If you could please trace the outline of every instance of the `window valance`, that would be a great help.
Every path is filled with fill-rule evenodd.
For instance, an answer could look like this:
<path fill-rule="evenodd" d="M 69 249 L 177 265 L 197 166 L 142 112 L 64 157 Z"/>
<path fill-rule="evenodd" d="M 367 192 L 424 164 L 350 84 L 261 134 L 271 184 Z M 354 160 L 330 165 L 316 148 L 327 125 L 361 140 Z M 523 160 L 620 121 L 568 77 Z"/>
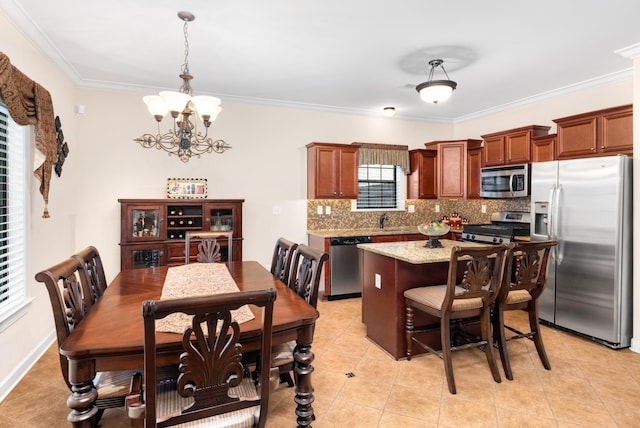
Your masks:
<path fill-rule="evenodd" d="M 367 143 L 351 143 L 359 145 L 359 165 L 375 164 L 386 165 L 397 165 L 401 167 L 405 174 L 409 174 L 410 170 L 408 146 L 400 145 L 377 144 Z"/>
<path fill-rule="evenodd" d="M 0 51 L 0 94 L 13 120 L 20 125 L 35 125 L 35 148 L 45 156 L 45 161 L 34 170 L 34 174 L 40 181 L 40 192 L 43 197 L 45 205 L 42 217 L 49 218 L 48 205 L 49 186 L 53 167 L 57 158 L 57 149 L 56 132 L 52 100 L 49 92 L 39 84 L 32 80 L 11 64 L 9 59 L 4 53 Z"/>

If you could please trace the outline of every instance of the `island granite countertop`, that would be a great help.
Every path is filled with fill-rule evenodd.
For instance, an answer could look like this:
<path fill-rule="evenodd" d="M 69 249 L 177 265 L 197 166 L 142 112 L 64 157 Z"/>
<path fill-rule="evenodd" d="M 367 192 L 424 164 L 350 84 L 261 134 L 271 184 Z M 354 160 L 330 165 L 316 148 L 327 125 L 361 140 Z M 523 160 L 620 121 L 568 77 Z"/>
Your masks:
<path fill-rule="evenodd" d="M 450 261 L 451 253 L 451 249 L 455 246 L 463 247 L 476 246 L 480 244 L 444 239 L 439 239 L 444 248 L 425 248 L 426 241 L 408 241 L 380 243 L 359 244 L 356 246 L 360 249 L 403 261 L 414 264 L 422 264 L 429 263 L 446 262 Z"/>

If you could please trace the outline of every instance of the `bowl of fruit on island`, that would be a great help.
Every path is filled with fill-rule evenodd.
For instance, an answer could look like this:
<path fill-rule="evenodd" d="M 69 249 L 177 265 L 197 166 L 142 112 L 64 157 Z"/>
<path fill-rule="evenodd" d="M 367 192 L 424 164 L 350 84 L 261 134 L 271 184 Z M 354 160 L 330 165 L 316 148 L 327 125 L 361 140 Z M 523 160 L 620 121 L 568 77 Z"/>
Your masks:
<path fill-rule="evenodd" d="M 450 226 L 436 221 L 421 223 L 417 227 L 420 233 L 429 237 L 429 240 L 426 242 L 425 247 L 430 248 L 442 248 L 442 245 L 439 241 L 439 237 L 440 237 L 446 234 L 450 231 Z"/>

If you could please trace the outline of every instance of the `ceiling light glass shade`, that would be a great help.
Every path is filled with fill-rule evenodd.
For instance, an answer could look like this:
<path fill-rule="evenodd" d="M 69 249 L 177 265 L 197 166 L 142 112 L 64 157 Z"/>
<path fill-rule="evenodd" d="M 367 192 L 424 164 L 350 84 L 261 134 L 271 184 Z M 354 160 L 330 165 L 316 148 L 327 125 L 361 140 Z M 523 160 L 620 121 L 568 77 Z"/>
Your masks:
<path fill-rule="evenodd" d="M 187 105 L 191 98 L 190 95 L 185 93 L 172 91 L 163 91 L 159 93 L 159 94 L 162 99 L 171 113 L 173 117 L 176 117 L 178 113 L 182 112 Z"/>
<path fill-rule="evenodd" d="M 221 110 L 219 106 L 222 101 L 218 98 L 210 96 L 195 96 L 190 99 L 196 111 L 200 117 L 204 121 L 214 121 Z"/>
<path fill-rule="evenodd" d="M 456 89 L 457 83 L 450 80 L 435 80 L 431 81 L 425 82 L 416 87 L 416 89 L 419 93 L 421 98 L 423 101 L 436 104 L 448 100 L 451 96 L 454 89 Z"/>
<path fill-rule="evenodd" d="M 383 115 L 387 117 L 391 117 L 395 115 L 395 111 L 396 112 L 394 107 L 384 107 L 383 110 Z"/>
<path fill-rule="evenodd" d="M 167 113 L 168 109 L 166 104 L 160 96 L 143 96 L 143 101 L 147 106 L 148 110 L 157 120 L 161 120 Z"/>

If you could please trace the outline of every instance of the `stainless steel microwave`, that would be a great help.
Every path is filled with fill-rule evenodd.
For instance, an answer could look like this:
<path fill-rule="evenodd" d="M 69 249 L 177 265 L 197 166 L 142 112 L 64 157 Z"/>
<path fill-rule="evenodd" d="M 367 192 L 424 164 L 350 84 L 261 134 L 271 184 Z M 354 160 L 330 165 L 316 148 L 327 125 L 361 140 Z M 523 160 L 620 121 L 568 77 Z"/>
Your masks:
<path fill-rule="evenodd" d="M 512 165 L 493 167 L 486 167 L 481 169 L 480 184 L 480 196 L 488 198 L 513 198 L 526 197 L 530 195 L 530 164 L 521 164 L 519 165 Z"/>

